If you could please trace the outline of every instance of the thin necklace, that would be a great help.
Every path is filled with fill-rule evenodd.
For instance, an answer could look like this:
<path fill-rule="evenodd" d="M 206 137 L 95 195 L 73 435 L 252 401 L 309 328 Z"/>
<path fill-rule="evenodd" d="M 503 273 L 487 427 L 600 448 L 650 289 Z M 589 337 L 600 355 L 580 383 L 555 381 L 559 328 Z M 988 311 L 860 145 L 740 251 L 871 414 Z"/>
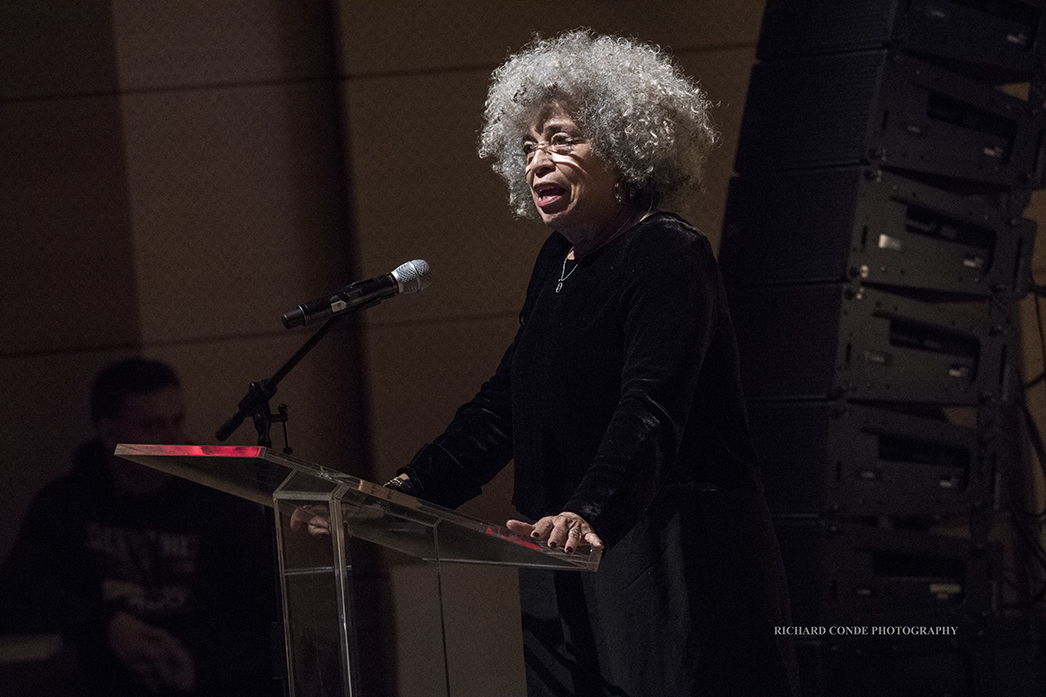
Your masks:
<path fill-rule="evenodd" d="M 576 262 L 568 274 L 566 270 L 566 264 L 569 254 L 564 257 L 562 270 L 555 292 L 558 293 L 562 290 L 563 282 L 577 269 L 579 264 Z"/>
<path fill-rule="evenodd" d="M 569 272 L 566 271 L 566 263 L 574 249 L 572 247 L 564 258 L 560 277 L 554 292 L 558 294 L 562 290 L 564 282 L 568 277 L 576 271 L 580 263 L 580 259 L 577 259 L 575 264 Z M 636 216 L 633 212 L 622 224 L 615 233 L 614 233 L 595 249 L 598 249 L 607 244 L 624 231 L 628 223 Z M 596 250 L 592 249 L 589 253 Z"/>

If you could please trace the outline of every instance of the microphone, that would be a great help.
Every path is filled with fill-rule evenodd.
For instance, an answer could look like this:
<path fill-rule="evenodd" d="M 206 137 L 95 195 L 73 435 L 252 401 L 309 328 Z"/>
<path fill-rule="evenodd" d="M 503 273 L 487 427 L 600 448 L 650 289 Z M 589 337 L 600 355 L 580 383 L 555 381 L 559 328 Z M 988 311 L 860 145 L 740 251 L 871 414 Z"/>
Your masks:
<path fill-rule="evenodd" d="M 353 283 L 336 292 L 333 296 L 301 305 L 283 315 L 282 320 L 286 328 L 301 326 L 378 304 L 384 299 L 399 294 L 415 293 L 429 286 L 432 280 L 428 263 L 423 260 L 412 260 L 401 265 L 391 272 L 374 278 Z"/>

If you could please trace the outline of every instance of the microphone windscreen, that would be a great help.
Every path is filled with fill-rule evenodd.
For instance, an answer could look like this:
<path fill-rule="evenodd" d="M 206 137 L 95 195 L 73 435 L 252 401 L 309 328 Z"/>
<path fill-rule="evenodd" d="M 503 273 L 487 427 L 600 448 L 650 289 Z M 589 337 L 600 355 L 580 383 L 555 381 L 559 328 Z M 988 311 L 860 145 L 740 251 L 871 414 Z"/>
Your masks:
<path fill-rule="evenodd" d="M 427 262 L 423 260 L 414 260 L 405 263 L 396 268 L 392 273 L 399 287 L 399 293 L 415 293 L 429 286 L 432 281 L 431 271 Z"/>

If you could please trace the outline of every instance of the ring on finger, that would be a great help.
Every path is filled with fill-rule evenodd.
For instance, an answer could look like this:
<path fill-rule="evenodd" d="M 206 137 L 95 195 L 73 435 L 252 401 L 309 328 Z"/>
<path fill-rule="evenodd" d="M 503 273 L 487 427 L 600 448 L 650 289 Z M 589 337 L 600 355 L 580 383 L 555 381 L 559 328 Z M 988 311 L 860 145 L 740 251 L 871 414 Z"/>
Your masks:
<path fill-rule="evenodd" d="M 568 530 L 568 536 L 580 536 L 581 534 L 581 529 L 578 527 L 574 527 Z"/>

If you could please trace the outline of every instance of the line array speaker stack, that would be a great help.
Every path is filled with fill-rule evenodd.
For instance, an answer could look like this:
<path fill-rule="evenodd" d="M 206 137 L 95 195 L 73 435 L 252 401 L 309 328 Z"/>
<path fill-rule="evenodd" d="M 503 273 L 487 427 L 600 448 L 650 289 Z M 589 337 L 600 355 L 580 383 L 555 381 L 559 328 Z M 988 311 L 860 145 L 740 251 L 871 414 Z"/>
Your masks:
<path fill-rule="evenodd" d="M 889 694 L 897 672 L 868 669 L 868 681 L 835 680 L 879 655 L 906 656 L 909 687 L 920 669 L 934 683 L 934 666 L 961 663 L 965 671 L 920 694 L 968 694 L 998 682 L 988 656 L 986 621 L 998 614 L 999 558 L 987 537 L 1003 474 L 1017 451 L 1001 424 L 1020 343 L 1011 319 L 1016 301 L 1028 292 L 1036 224 L 1023 216 L 1032 191 L 1046 187 L 1046 6 L 1031 0 L 767 0 L 726 209 L 720 259 L 738 335 L 750 421 L 762 456 L 764 481 L 789 573 L 795 629 L 814 632 L 800 640 L 805 694 Z M 956 626 L 959 632 L 947 638 L 867 635 L 872 627 Z M 934 532 L 955 519 L 963 534 L 948 537 Z M 816 636 L 818 628 L 851 628 L 848 634 Z"/>

